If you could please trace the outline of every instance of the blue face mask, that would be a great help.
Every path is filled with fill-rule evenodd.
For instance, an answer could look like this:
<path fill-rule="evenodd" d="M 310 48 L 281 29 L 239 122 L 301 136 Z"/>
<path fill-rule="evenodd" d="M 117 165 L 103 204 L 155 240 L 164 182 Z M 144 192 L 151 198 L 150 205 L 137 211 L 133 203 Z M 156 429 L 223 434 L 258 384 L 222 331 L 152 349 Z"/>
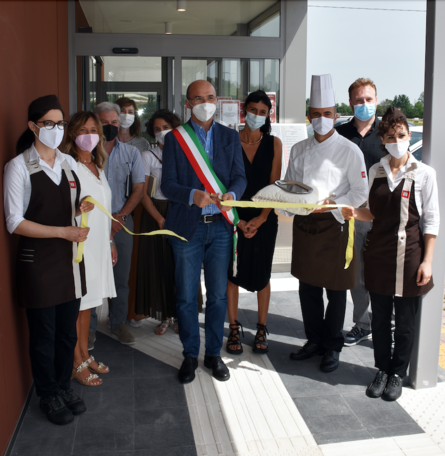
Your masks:
<path fill-rule="evenodd" d="M 258 116 L 250 112 L 247 112 L 246 117 L 246 122 L 250 129 L 252 130 L 256 130 L 263 126 L 265 124 L 266 118 L 265 116 Z"/>
<path fill-rule="evenodd" d="M 375 114 L 375 104 L 366 103 L 362 104 L 354 105 L 354 116 L 358 118 L 358 119 L 362 121 L 366 121 L 373 117 Z"/>

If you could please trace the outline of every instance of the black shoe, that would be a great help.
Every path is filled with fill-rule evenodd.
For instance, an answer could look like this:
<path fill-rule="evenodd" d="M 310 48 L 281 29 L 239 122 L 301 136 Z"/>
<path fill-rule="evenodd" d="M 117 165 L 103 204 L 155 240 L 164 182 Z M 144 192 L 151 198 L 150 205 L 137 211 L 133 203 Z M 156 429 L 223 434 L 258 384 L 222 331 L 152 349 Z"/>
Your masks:
<path fill-rule="evenodd" d="M 385 389 L 382 395 L 382 399 L 386 401 L 394 401 L 398 399 L 402 394 L 402 378 L 396 374 L 390 376 Z"/>
<path fill-rule="evenodd" d="M 334 350 L 327 350 L 322 359 L 320 366 L 321 370 L 325 372 L 331 372 L 337 369 L 339 365 L 339 357 L 340 353 Z"/>
<path fill-rule="evenodd" d="M 344 345 L 347 346 L 352 346 L 356 345 L 362 341 L 372 339 L 372 332 L 369 330 L 364 330 L 355 325 L 346 335 L 344 341 Z"/>
<path fill-rule="evenodd" d="M 324 353 L 324 349 L 320 346 L 317 344 L 308 341 L 304 346 L 300 348 L 297 352 L 292 352 L 289 357 L 293 360 L 303 360 L 308 359 L 316 355 L 323 355 Z"/>
<path fill-rule="evenodd" d="M 230 375 L 229 371 L 227 367 L 222 360 L 220 356 L 209 356 L 205 355 L 204 360 L 204 364 L 206 368 L 212 369 L 212 376 L 217 380 L 222 381 L 226 381 L 230 379 Z"/>
<path fill-rule="evenodd" d="M 371 398 L 377 398 L 381 397 L 387 384 L 388 380 L 388 376 L 385 372 L 381 371 L 379 371 L 376 375 L 375 379 L 373 381 L 368 387 L 366 390 L 366 395 Z"/>
<path fill-rule="evenodd" d="M 65 404 L 59 395 L 56 395 L 51 397 L 45 398 L 40 399 L 40 408 L 46 415 L 49 421 L 55 424 L 60 425 L 64 425 L 69 423 L 74 420 L 73 414 Z"/>
<path fill-rule="evenodd" d="M 182 384 L 186 384 L 192 382 L 195 378 L 195 371 L 198 367 L 198 363 L 197 359 L 189 356 L 190 357 L 185 357 L 180 369 L 178 373 L 178 379 Z"/>
<path fill-rule="evenodd" d="M 77 415 L 82 413 L 86 411 L 86 407 L 84 401 L 78 396 L 74 393 L 73 389 L 69 389 L 64 391 L 61 391 L 60 395 L 66 405 L 71 411 L 73 415 Z"/>

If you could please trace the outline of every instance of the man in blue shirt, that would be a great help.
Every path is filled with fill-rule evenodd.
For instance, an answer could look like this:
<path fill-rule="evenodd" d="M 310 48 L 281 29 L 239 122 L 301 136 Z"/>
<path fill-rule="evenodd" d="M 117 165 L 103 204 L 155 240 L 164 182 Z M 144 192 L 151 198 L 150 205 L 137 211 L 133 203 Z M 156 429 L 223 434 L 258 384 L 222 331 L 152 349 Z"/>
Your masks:
<path fill-rule="evenodd" d="M 141 199 L 145 177 L 140 151 L 135 147 L 121 142 L 116 139 L 119 128 L 119 121 L 120 107 L 114 103 L 104 102 L 94 107 L 94 112 L 100 119 L 106 140 L 104 147 L 109 156 L 105 166 L 105 173 L 112 192 L 112 212 L 114 217 L 133 232 L 134 226 L 131 214 Z M 117 297 L 110 300 L 110 319 L 111 331 L 122 344 L 134 344 L 135 340 L 125 325 L 128 311 L 129 281 L 133 243 L 133 237 L 125 231 L 119 223 L 112 221 L 112 227 L 110 240 L 111 244 L 115 243 L 118 254 L 118 260 L 113 270 Z M 92 316 L 90 328 L 90 333 L 96 331 L 97 323 L 96 314 L 92 312 Z"/>
<path fill-rule="evenodd" d="M 170 202 L 164 227 L 186 238 L 188 242 L 181 241 L 177 238 L 170 238 L 175 260 L 175 278 L 177 289 L 177 310 L 179 333 L 184 349 L 183 354 L 184 360 L 177 377 L 183 383 L 190 383 L 195 377 L 200 344 L 197 297 L 200 283 L 201 265 L 204 265 L 206 288 L 205 352 L 204 365 L 212 370 L 213 378 L 222 381 L 228 380 L 231 375 L 219 356 L 222 344 L 227 301 L 227 273 L 232 256 L 233 227 L 222 216 L 221 211 L 231 208 L 218 206 L 218 198 L 213 194 L 207 193 L 173 133 L 166 134 L 163 152 L 163 171 L 161 189 Z M 186 105 L 192 110 L 190 124 L 209 158 L 218 177 L 228 190 L 221 198 L 225 200 L 240 198 L 244 192 L 247 182 L 245 176 L 241 144 L 237 132 L 214 122 L 213 117 L 217 101 L 214 87 L 207 81 L 194 81 L 188 88 Z"/>

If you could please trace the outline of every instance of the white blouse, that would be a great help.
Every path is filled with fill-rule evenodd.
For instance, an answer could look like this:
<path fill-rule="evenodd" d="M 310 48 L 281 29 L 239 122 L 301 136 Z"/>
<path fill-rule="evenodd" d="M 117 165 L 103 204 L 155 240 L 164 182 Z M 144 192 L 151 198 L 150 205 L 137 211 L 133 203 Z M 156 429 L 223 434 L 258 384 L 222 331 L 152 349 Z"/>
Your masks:
<path fill-rule="evenodd" d="M 405 166 L 399 170 L 395 177 L 393 178 L 390 166 L 391 155 L 381 158 L 380 162 L 372 166 L 369 171 L 369 190 L 371 190 L 378 168 L 382 165 L 387 175 L 387 180 L 389 189 L 392 193 L 403 179 L 407 171 L 414 162 L 417 169 L 414 185 L 416 206 L 421 219 L 420 224 L 423 234 L 427 234 L 438 235 L 440 220 L 438 196 L 438 190 L 436 178 L 436 171 L 431 167 L 419 161 L 410 153 L 409 158 Z"/>
<path fill-rule="evenodd" d="M 152 149 L 154 153 L 156 158 L 150 150 L 142 152 L 142 159 L 144 170 L 146 176 L 154 175 L 157 179 L 157 185 L 156 192 L 154 198 L 160 200 L 165 200 L 167 199 L 163 194 L 160 188 L 162 175 L 162 165 L 158 159 L 156 157 L 157 157 L 162 161 L 162 150 L 157 146 L 156 148 Z"/>
<path fill-rule="evenodd" d="M 3 192 L 4 198 L 4 208 L 8 233 L 13 233 L 20 223 L 25 220 L 24 215 L 28 207 L 31 195 L 31 179 L 22 154 L 20 154 L 5 165 L 4 172 Z M 63 153 L 56 149 L 56 159 L 52 169 L 45 161 L 41 159 L 33 143 L 29 150 L 30 154 L 30 160 L 37 159 L 42 169 L 53 182 L 59 186 L 62 178 L 62 171 L 61 165 L 66 159 L 73 172 L 77 173 L 77 162 L 70 156 Z"/>

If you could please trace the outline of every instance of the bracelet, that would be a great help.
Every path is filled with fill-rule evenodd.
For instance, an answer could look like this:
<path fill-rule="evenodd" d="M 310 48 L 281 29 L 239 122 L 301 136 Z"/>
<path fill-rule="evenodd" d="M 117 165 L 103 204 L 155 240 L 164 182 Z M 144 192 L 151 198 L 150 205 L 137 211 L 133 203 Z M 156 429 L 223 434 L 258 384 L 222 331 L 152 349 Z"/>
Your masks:
<path fill-rule="evenodd" d="M 110 246 L 115 246 L 116 244 L 114 240 L 112 239 L 110 239 Z"/>

